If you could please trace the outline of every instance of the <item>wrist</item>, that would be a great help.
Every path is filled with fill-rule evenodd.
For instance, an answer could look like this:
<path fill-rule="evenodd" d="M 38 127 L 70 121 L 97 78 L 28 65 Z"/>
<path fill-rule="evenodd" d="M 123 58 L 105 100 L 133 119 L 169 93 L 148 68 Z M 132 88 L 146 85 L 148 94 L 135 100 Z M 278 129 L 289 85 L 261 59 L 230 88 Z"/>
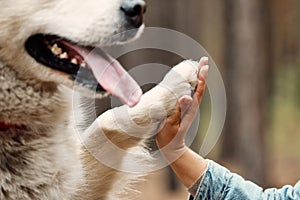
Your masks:
<path fill-rule="evenodd" d="M 185 144 L 181 144 L 183 145 L 177 146 L 175 147 L 171 145 L 167 145 L 159 149 L 163 157 L 170 163 L 172 163 L 181 157 L 185 152 L 189 150 L 189 146 L 188 148 Z"/>
<path fill-rule="evenodd" d="M 189 188 L 206 172 L 208 165 L 208 160 L 205 159 L 190 149 L 187 149 L 178 159 L 171 163 L 171 165 L 170 165 L 183 184 L 188 188 Z"/>

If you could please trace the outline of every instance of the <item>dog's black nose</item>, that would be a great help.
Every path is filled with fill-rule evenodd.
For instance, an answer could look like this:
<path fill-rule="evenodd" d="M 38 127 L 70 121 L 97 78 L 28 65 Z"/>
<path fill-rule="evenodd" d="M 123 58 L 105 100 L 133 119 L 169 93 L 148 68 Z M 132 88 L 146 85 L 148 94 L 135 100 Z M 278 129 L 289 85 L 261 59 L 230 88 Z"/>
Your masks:
<path fill-rule="evenodd" d="M 146 3 L 142 0 L 127 0 L 122 4 L 121 9 L 124 13 L 130 20 L 134 26 L 134 27 L 138 28 L 139 27 L 143 24 L 143 16 L 146 11 Z"/>

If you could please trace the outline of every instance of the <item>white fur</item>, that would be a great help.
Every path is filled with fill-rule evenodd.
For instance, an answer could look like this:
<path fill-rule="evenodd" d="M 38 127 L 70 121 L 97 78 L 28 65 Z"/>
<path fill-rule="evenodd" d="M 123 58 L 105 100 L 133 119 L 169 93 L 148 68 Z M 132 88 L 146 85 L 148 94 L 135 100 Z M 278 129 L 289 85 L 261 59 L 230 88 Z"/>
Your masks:
<path fill-rule="evenodd" d="M 115 156 L 115 165 L 122 165 L 122 161 L 125 155 L 119 154 L 115 155 L 105 141 L 105 136 L 120 148 L 127 150 L 133 147 L 143 146 L 144 138 L 154 132 L 162 119 L 174 109 L 177 99 L 184 95 L 190 95 L 197 80 L 197 68 L 189 63 L 184 62 L 175 67 L 165 78 L 162 83 L 144 95 L 137 106 L 130 109 L 125 106 L 105 112 L 89 127 L 84 135 L 83 141 L 84 147 L 78 141 L 71 109 L 72 96 L 67 86 L 71 89 L 73 82 L 41 65 L 29 56 L 24 49 L 24 42 L 31 35 L 35 33 L 43 33 L 56 34 L 81 44 L 99 46 L 111 45 L 124 42 L 133 39 L 140 31 L 133 31 L 129 34 L 122 34 L 117 37 L 111 37 L 117 32 L 126 31 L 126 21 L 120 11 L 121 0 L 23 0 L 19 1 L 3 0 L 0 3 L 0 120 L 9 123 L 21 124 L 26 126 L 27 130 L 13 129 L 0 133 L 0 199 L 67 199 L 116 199 L 120 191 L 131 180 L 128 176 L 106 166 L 97 160 L 97 154 L 101 158 L 109 156 Z M 119 116 L 118 112 L 127 113 Z"/>

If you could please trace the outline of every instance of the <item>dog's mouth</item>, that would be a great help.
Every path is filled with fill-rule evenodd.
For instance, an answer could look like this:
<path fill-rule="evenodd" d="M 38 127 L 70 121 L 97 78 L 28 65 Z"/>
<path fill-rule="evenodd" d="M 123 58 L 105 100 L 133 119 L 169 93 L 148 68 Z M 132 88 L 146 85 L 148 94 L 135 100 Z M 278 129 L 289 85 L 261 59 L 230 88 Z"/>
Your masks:
<path fill-rule="evenodd" d="M 122 102 L 131 107 L 138 103 L 142 95 L 142 91 L 138 85 L 123 68 L 118 61 L 113 58 L 100 49 L 88 46 L 82 46 L 58 36 L 41 34 L 35 34 L 27 39 L 25 43 L 25 47 L 30 56 L 34 58 L 38 62 L 52 69 L 60 72 L 67 76 L 81 86 L 90 90 L 92 90 L 98 93 L 108 92 L 120 98 Z"/>

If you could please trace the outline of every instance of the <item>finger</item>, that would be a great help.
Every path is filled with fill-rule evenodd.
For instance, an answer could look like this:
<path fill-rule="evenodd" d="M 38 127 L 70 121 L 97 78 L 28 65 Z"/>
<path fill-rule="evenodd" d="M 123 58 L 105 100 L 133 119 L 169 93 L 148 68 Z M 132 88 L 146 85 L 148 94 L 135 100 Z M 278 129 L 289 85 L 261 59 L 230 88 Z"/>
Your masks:
<path fill-rule="evenodd" d="M 199 68 L 200 70 L 203 66 L 208 65 L 208 59 L 209 61 L 208 57 L 202 57 L 199 62 Z"/>
<path fill-rule="evenodd" d="M 179 99 L 180 106 L 181 112 L 181 117 L 183 117 L 183 116 L 189 109 L 193 102 L 193 99 L 189 96 L 183 96 L 183 97 Z"/>
<path fill-rule="evenodd" d="M 198 75 L 198 79 L 205 81 L 207 78 L 208 77 L 209 65 L 205 65 L 201 67 L 200 70 L 199 74 Z"/>
<path fill-rule="evenodd" d="M 209 68 L 209 67 L 210 66 L 207 65 L 203 66 L 200 70 L 198 78 L 199 77 L 198 83 L 195 90 L 193 98 L 198 104 L 200 104 L 205 91 L 206 85 L 206 80 L 208 76 Z"/>
<path fill-rule="evenodd" d="M 201 101 L 205 91 L 206 86 L 206 82 L 201 81 L 203 80 L 198 80 L 198 83 L 196 88 L 194 92 L 193 99 L 193 101 L 196 101 L 199 105 Z"/>
<path fill-rule="evenodd" d="M 198 101 L 193 100 L 193 102 L 189 109 L 188 110 L 182 118 L 181 121 L 180 127 L 183 129 L 188 129 L 191 125 L 193 121 L 196 116 L 197 112 L 199 108 L 199 104 Z"/>
<path fill-rule="evenodd" d="M 206 85 L 204 81 L 199 80 L 193 97 L 193 101 L 191 106 L 189 108 L 185 113 L 184 117 L 182 118 L 180 127 L 184 129 L 188 129 L 189 127 L 192 123 L 197 114 L 198 109 L 203 97 Z"/>
<path fill-rule="evenodd" d="M 183 132 L 187 132 L 187 131 L 190 127 L 194 120 L 197 114 L 197 112 L 199 108 L 199 105 L 195 100 L 192 105 L 191 105 L 189 109 L 183 117 L 182 117 L 180 125 L 180 131 Z"/>
<path fill-rule="evenodd" d="M 200 103 L 199 103 L 197 98 L 195 96 L 193 100 L 193 101 L 189 108 L 188 109 L 182 117 L 180 125 L 181 130 L 184 130 L 184 132 L 188 130 L 197 114 L 197 112 L 199 108 Z"/>
<path fill-rule="evenodd" d="M 166 124 L 168 124 L 173 125 L 180 124 L 181 112 L 180 103 L 179 101 L 181 100 L 178 100 L 176 104 L 176 107 L 173 113 L 169 116 L 167 118 Z"/>
<path fill-rule="evenodd" d="M 180 125 L 180 130 L 181 128 L 182 132 L 186 132 L 189 128 L 197 114 L 198 109 L 203 97 L 206 85 L 206 79 L 208 76 L 209 66 L 204 64 L 208 63 L 208 59 L 207 57 L 203 57 L 200 61 L 199 63 L 200 71 L 198 77 L 199 79 L 193 96 L 193 100 L 192 104 L 185 113 L 186 114 L 182 117 Z"/>
<path fill-rule="evenodd" d="M 188 110 L 191 105 L 193 101 L 193 99 L 191 97 L 187 96 L 182 96 L 177 102 L 175 111 L 167 118 L 167 123 L 169 123 L 171 125 L 179 125 L 181 122 L 182 115 Z"/>
<path fill-rule="evenodd" d="M 193 104 L 191 109 L 190 107 L 190 110 L 194 108 L 199 107 L 199 105 L 201 102 L 205 91 L 206 85 L 206 79 L 208 76 L 209 66 L 207 65 L 203 66 L 202 66 L 201 70 L 200 68 L 199 77 L 198 84 L 197 84 L 193 97 Z"/>

